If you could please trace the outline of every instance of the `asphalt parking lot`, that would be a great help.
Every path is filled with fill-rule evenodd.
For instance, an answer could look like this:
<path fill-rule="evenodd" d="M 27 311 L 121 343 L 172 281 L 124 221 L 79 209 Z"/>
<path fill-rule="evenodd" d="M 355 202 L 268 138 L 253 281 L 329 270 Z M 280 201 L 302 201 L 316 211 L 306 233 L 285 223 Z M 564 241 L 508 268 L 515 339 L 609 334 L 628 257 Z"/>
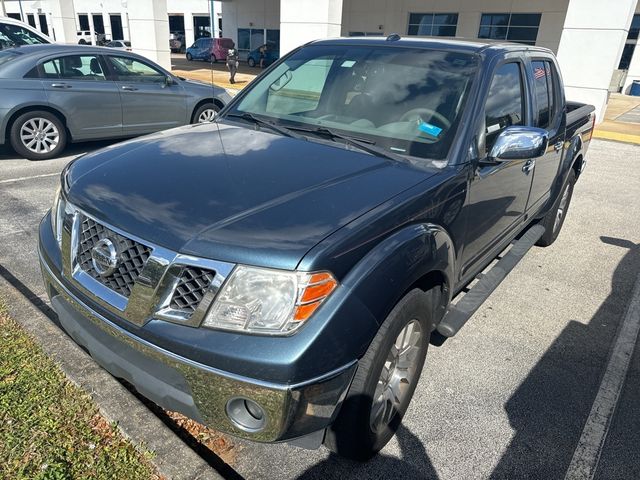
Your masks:
<path fill-rule="evenodd" d="M 443 479 L 502 478 L 564 479 L 600 388 L 618 332 L 628 308 L 640 266 L 640 146 L 593 140 L 590 148 L 587 169 L 577 184 L 566 224 L 556 244 L 546 249 L 534 248 L 457 336 L 438 347 L 430 347 L 424 372 L 400 431 L 379 456 L 364 465 L 333 458 L 326 450 L 308 451 L 286 445 L 258 445 L 239 441 L 235 469 L 244 478 L 436 478 Z M 71 146 L 67 157 L 43 163 L 17 159 L 9 149 L 0 149 L 0 274 L 14 276 L 34 294 L 45 299 L 36 256 L 37 224 L 51 204 L 59 173 L 68 161 L 85 151 L 109 144 L 98 142 Z M 640 479 L 640 403 L 640 354 L 636 345 L 595 474 L 596 479 Z"/>

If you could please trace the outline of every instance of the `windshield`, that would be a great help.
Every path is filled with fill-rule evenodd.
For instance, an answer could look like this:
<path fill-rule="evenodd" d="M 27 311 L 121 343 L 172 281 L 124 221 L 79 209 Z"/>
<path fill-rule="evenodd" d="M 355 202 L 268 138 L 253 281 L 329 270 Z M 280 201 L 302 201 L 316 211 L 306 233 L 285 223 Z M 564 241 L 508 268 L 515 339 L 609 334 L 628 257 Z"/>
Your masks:
<path fill-rule="evenodd" d="M 455 52 L 387 46 L 378 47 L 314 45 L 301 49 L 264 76 L 258 78 L 247 93 L 229 114 L 251 113 L 287 127 L 302 127 L 313 130 L 322 127 L 361 139 L 392 152 L 421 158 L 440 159 L 445 158 L 452 142 L 478 63 L 474 55 Z"/>
<path fill-rule="evenodd" d="M 26 45 L 50 43 L 46 39 L 27 29 L 18 25 L 9 24 L 0 22 L 0 49 L 12 47 L 18 45 Z"/>

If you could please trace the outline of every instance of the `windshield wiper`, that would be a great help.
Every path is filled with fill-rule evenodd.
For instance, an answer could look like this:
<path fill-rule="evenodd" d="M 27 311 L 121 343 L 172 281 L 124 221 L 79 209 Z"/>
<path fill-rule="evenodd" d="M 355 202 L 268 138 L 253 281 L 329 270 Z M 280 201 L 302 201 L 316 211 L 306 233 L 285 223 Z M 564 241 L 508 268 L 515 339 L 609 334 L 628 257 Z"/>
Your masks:
<path fill-rule="evenodd" d="M 257 125 L 266 127 L 270 129 L 279 133 L 284 136 L 300 139 L 305 139 L 300 135 L 295 133 L 288 128 L 280 126 L 274 123 L 265 120 L 259 117 L 253 115 L 247 112 L 242 113 L 227 113 L 226 116 L 236 118 L 240 118 L 247 121 L 251 122 Z"/>
<path fill-rule="evenodd" d="M 336 132 L 326 127 L 321 126 L 312 128 L 300 127 L 296 126 L 292 126 L 288 129 L 325 136 L 335 141 L 337 139 L 344 141 L 345 143 L 368 153 L 403 163 L 411 163 L 404 156 L 391 152 L 381 147 L 375 145 L 375 142 L 356 138 Z"/>

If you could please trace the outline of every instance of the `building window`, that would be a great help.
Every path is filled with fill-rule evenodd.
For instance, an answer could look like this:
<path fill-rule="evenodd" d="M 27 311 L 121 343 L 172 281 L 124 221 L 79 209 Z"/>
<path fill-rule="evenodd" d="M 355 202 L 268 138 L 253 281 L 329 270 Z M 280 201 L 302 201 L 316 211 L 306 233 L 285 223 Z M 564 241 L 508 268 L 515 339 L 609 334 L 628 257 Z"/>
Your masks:
<path fill-rule="evenodd" d="M 628 70 L 631 60 L 637 44 L 640 32 L 640 14 L 635 14 L 632 21 L 625 44 L 619 64 L 618 69 Z"/>
<path fill-rule="evenodd" d="M 458 17 L 458 13 L 409 13 L 408 35 L 427 36 L 437 36 L 452 37 L 456 35 Z"/>
<path fill-rule="evenodd" d="M 381 36 L 383 32 L 377 31 L 379 32 L 371 32 L 355 31 L 351 31 L 347 34 L 351 37 Z"/>
<path fill-rule="evenodd" d="M 87 14 L 80 14 L 78 15 L 79 25 L 80 26 L 79 30 L 84 31 L 89 31 L 90 29 L 89 23 L 89 19 Z"/>
<path fill-rule="evenodd" d="M 7 17 L 17 20 L 22 21 L 22 17 L 21 17 L 20 13 L 6 13 Z"/>
<path fill-rule="evenodd" d="M 31 27 L 36 28 L 36 23 L 34 14 L 27 14 L 27 17 L 28 23 Z"/>
<path fill-rule="evenodd" d="M 534 45 L 537 37 L 541 17 L 541 13 L 496 13 L 494 14 L 482 14 L 478 36 L 478 38 L 505 40 Z"/>

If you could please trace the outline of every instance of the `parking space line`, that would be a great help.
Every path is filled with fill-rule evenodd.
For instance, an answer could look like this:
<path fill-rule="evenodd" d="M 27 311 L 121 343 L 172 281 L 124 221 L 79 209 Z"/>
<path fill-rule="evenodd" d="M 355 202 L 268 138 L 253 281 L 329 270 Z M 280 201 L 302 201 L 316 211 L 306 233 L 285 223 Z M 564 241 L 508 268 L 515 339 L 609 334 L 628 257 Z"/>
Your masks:
<path fill-rule="evenodd" d="M 640 329 L 640 274 L 635 283 L 631 300 L 614 344 L 605 372 L 588 418 L 568 469 L 564 480 L 589 480 L 594 478 L 602 451 L 621 392 L 638 337 Z"/>
<path fill-rule="evenodd" d="M 33 179 L 49 177 L 53 176 L 60 175 L 60 172 L 57 172 L 53 173 L 45 174 L 23 177 L 16 177 L 18 178 L 0 180 L 0 184 L 2 184 L 23 181 Z"/>

